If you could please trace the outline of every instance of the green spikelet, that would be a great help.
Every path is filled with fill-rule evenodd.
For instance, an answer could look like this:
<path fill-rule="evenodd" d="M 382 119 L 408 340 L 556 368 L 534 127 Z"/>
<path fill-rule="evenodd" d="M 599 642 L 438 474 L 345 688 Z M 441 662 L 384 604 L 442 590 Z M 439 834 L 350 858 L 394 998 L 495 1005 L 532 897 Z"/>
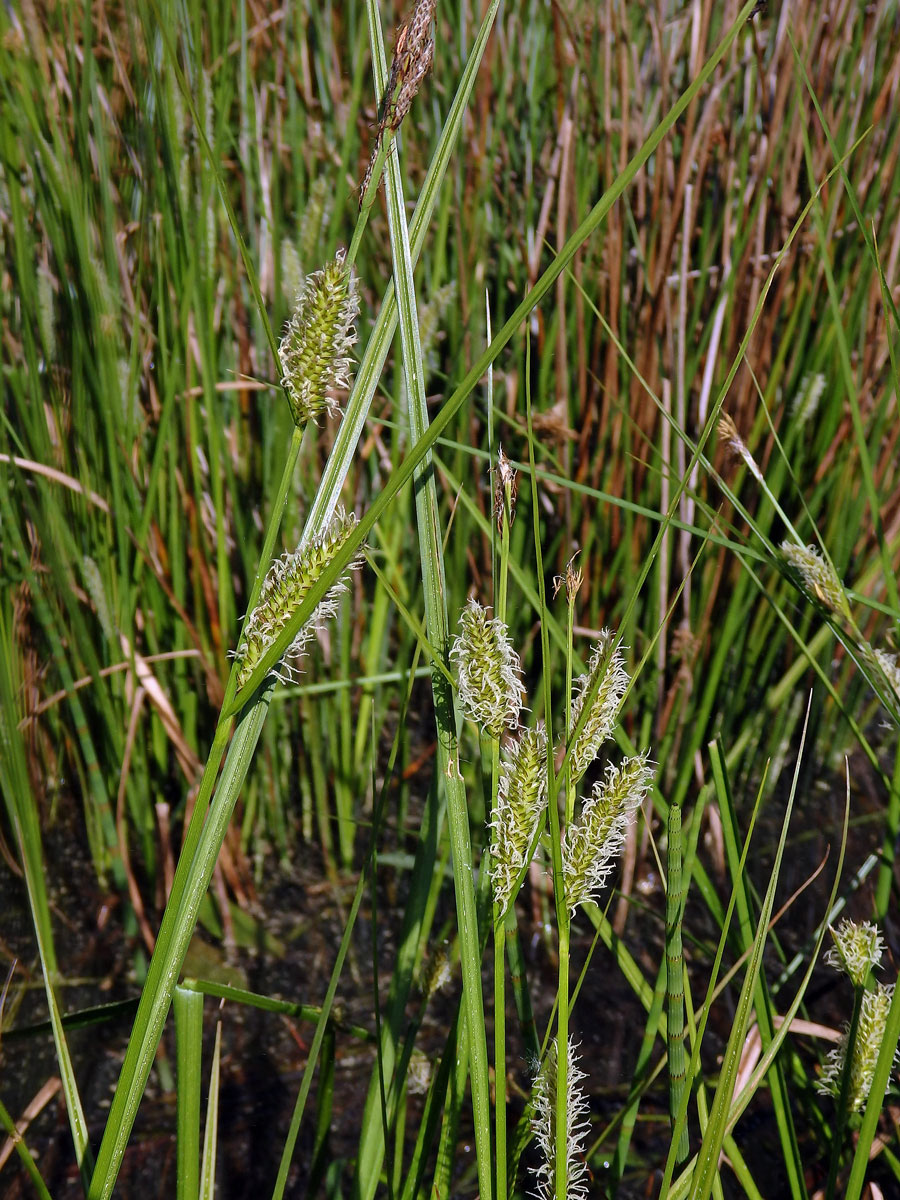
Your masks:
<path fill-rule="evenodd" d="M 780 546 L 785 559 L 800 578 L 806 590 L 814 595 L 825 608 L 849 616 L 849 605 L 842 584 L 833 567 L 815 546 L 801 546 L 786 541 Z"/>
<path fill-rule="evenodd" d="M 355 275 L 345 263 L 343 254 L 339 254 L 335 259 L 306 279 L 279 347 L 282 378 L 295 424 L 301 428 L 321 415 L 339 410 L 333 393 L 350 387 L 350 366 L 349 351 L 355 340 L 354 322 L 358 311 L 358 297 Z"/>
<path fill-rule="evenodd" d="M 572 745 L 570 762 L 573 785 L 578 782 L 596 757 L 601 745 L 608 739 L 615 725 L 620 706 L 628 685 L 628 678 L 621 653 L 614 645 L 615 634 L 609 630 L 603 630 L 591 657 L 587 673 L 575 681 L 576 695 L 573 702 L 570 735 L 577 727 L 583 709 L 587 703 L 589 710 L 584 725 Z"/>
<path fill-rule="evenodd" d="M 860 1111 L 865 1105 L 872 1087 L 877 1061 L 884 1038 L 894 985 L 887 986 L 878 982 L 874 989 L 863 994 L 856 1037 L 853 1045 L 849 1084 L 848 1107 L 851 1111 Z M 839 1096 L 848 1050 L 848 1033 L 845 1032 L 839 1044 L 829 1054 L 817 1089 L 821 1095 Z M 895 1050 L 894 1061 L 896 1067 L 897 1056 Z"/>
<path fill-rule="evenodd" d="M 562 850 L 563 871 L 567 904 L 573 913 L 580 904 L 597 898 L 602 890 L 618 856 L 624 847 L 625 831 L 652 785 L 653 773 L 645 754 L 624 761 L 620 766 L 610 766 L 605 779 L 595 784 L 591 797 L 585 802 L 579 819 L 566 832 Z"/>
<path fill-rule="evenodd" d="M 492 736 L 499 739 L 505 729 L 516 730 L 524 691 L 518 657 L 509 642 L 506 625 L 497 618 L 488 618 L 487 610 L 471 597 L 460 617 L 459 632 L 452 645 L 450 655 L 457 668 L 460 701 L 466 714 Z"/>
<path fill-rule="evenodd" d="M 870 970 L 880 967 L 884 948 L 883 939 L 876 925 L 870 922 L 855 922 L 845 917 L 837 927 L 829 929 L 834 943 L 824 956 L 824 962 L 847 975 L 855 988 L 865 986 Z"/>
<path fill-rule="evenodd" d="M 546 803 L 547 769 L 546 765 L 547 737 L 543 725 L 523 731 L 501 763 L 497 800 L 490 826 L 493 839 L 490 849 L 491 859 L 491 874 L 494 896 L 501 913 L 505 913 L 514 898 L 514 887 L 523 868 Z"/>
<path fill-rule="evenodd" d="M 327 529 L 290 554 L 285 554 L 272 565 L 265 579 L 256 608 L 246 622 L 244 640 L 235 655 L 239 661 L 238 688 L 244 687 L 255 667 L 297 610 L 310 589 L 328 565 L 345 545 L 358 523 L 354 515 L 338 510 Z M 360 555 L 349 564 L 342 578 L 333 585 L 300 630 L 286 653 L 284 658 L 297 658 L 325 620 L 336 615 L 338 599 L 345 590 L 349 571 L 361 563 Z M 288 667 L 285 672 L 290 677 L 292 669 Z"/>

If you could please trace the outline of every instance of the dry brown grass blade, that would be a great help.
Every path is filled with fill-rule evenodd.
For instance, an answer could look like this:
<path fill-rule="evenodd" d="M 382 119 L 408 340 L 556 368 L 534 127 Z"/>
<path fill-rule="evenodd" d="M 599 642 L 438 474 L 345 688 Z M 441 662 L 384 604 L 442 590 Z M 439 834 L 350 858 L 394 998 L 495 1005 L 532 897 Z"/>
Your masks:
<path fill-rule="evenodd" d="M 60 1078 L 52 1075 L 41 1087 L 23 1111 L 22 1115 L 16 1122 L 17 1138 L 21 1140 L 32 1123 L 55 1097 L 60 1092 L 62 1085 Z M 0 1146 L 0 1171 L 15 1151 L 17 1140 L 9 1135 Z"/>

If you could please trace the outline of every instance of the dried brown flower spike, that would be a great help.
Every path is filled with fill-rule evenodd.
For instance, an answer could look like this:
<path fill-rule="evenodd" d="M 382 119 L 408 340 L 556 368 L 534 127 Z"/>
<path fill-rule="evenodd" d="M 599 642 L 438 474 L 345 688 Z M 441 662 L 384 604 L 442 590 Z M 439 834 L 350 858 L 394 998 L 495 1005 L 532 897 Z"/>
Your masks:
<path fill-rule="evenodd" d="M 434 40 L 431 30 L 437 0 L 418 0 L 410 18 L 399 30 L 385 94 L 383 98 L 379 133 L 383 134 L 386 127 L 395 132 L 408 112 L 412 101 L 432 64 L 434 52 Z"/>
<path fill-rule="evenodd" d="M 372 152 L 360 190 L 360 207 L 362 207 L 383 142 L 386 132 L 395 133 L 407 114 L 423 80 L 432 66 L 434 54 L 434 38 L 432 32 L 432 24 L 436 7 L 436 0 L 418 0 L 409 19 L 399 28 L 386 88 L 382 98 L 375 141 Z"/>
<path fill-rule="evenodd" d="M 504 452 L 502 448 L 499 448 L 495 480 L 493 506 L 493 514 L 497 522 L 498 530 L 502 532 L 503 522 L 505 518 L 511 527 L 515 516 L 518 480 L 518 473 L 512 466 L 511 462 Z"/>

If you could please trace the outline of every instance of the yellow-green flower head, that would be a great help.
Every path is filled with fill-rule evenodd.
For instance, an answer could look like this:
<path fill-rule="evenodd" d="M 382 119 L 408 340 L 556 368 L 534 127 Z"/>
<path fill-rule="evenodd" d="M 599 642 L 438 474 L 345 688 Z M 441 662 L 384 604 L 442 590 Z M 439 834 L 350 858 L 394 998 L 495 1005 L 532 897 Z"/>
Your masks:
<path fill-rule="evenodd" d="M 625 832 L 652 785 L 653 771 L 645 753 L 624 761 L 620 766 L 610 765 L 605 778 L 596 783 L 590 797 L 584 804 L 579 818 L 566 831 L 562 847 L 562 861 L 566 901 L 573 915 L 578 905 L 598 898 L 625 844 Z"/>
<path fill-rule="evenodd" d="M 595 758 L 601 746 L 609 737 L 615 725 L 620 707 L 629 681 L 620 649 L 614 647 L 615 635 L 611 630 L 603 630 L 593 652 L 586 674 L 579 677 L 574 683 L 575 695 L 572 706 L 570 736 L 577 727 L 584 705 L 588 703 L 589 709 L 584 726 L 572 745 L 570 761 L 572 782 L 577 783 Z"/>
<path fill-rule="evenodd" d="M 471 597 L 460 617 L 458 634 L 452 643 L 450 657 L 457 667 L 459 697 L 465 713 L 493 737 L 499 739 L 505 729 L 516 730 L 524 692 L 519 660 L 509 641 L 506 625 L 497 618 L 490 618 L 487 610 Z"/>
<path fill-rule="evenodd" d="M 732 417 L 723 408 L 719 414 L 718 429 L 719 438 L 732 455 L 741 459 L 754 477 L 762 484 L 763 476 L 751 453 L 743 441 Z"/>
<path fill-rule="evenodd" d="M 501 762 L 497 799 L 490 825 L 493 838 L 490 849 L 493 892 L 501 913 L 505 913 L 515 898 L 514 890 L 523 869 L 546 803 L 547 768 L 547 736 L 543 724 L 524 730 L 505 753 Z"/>
<path fill-rule="evenodd" d="M 407 1071 L 406 1084 L 409 1094 L 423 1096 L 427 1094 L 434 1072 L 434 1062 L 420 1050 L 414 1049 L 411 1055 Z"/>
<path fill-rule="evenodd" d="M 824 961 L 831 966 L 847 974 L 854 986 L 859 988 L 864 986 L 870 970 L 880 966 L 883 952 L 883 941 L 877 926 L 869 922 L 858 923 L 845 918 L 836 929 L 832 927 L 830 931 L 834 943 L 825 954 Z"/>
<path fill-rule="evenodd" d="M 239 690 L 248 681 L 254 668 L 285 627 L 319 577 L 348 541 L 358 522 L 355 516 L 338 510 L 325 530 L 307 540 L 293 554 L 285 554 L 272 565 L 267 574 L 257 604 L 245 625 L 244 640 L 235 654 L 240 663 L 237 682 Z M 298 632 L 285 654 L 285 658 L 298 658 L 323 623 L 336 614 L 339 597 L 345 590 L 350 570 L 360 566 L 361 554 L 352 560 L 341 577 L 328 591 Z M 273 671 L 279 679 L 282 668 L 290 679 L 292 668 L 282 664 Z"/>
<path fill-rule="evenodd" d="M 893 655 L 881 649 L 874 650 L 876 660 L 896 695 L 900 700 L 900 662 L 897 655 Z"/>
<path fill-rule="evenodd" d="M 859 1111 L 864 1107 L 872 1087 L 877 1060 L 884 1040 L 888 1014 L 893 992 L 893 985 L 888 986 L 878 983 L 874 989 L 863 994 L 856 1038 L 853 1046 L 849 1088 L 848 1106 L 851 1111 Z M 828 1055 L 817 1090 L 823 1095 L 839 1096 L 848 1048 L 849 1031 L 845 1031 L 839 1043 Z M 897 1066 L 897 1053 L 894 1047 L 893 1062 Z"/>
<path fill-rule="evenodd" d="M 279 348 L 283 384 L 286 390 L 295 424 L 301 428 L 311 421 L 315 422 L 322 413 L 339 411 L 334 392 L 348 389 L 350 385 L 350 366 L 349 351 L 356 339 L 354 323 L 359 307 L 355 272 L 345 264 L 343 253 L 339 253 L 336 258 L 308 277 L 302 286 Z"/>
<path fill-rule="evenodd" d="M 446 943 L 442 944 L 432 951 L 423 963 L 419 975 L 419 987 L 424 997 L 429 999 L 436 993 L 447 987 L 452 982 L 452 973 L 450 959 Z"/>
<path fill-rule="evenodd" d="M 554 1038 L 536 1075 L 533 1091 L 534 1109 L 532 1129 L 541 1153 L 541 1163 L 534 1171 L 537 1197 L 541 1200 L 554 1200 L 556 1193 L 556 1102 L 558 1041 Z M 581 1084 L 586 1076 L 579 1068 L 574 1044 L 570 1036 L 567 1043 L 566 1086 L 566 1200 L 580 1200 L 587 1195 L 587 1181 L 588 1171 L 584 1154 L 585 1139 L 590 1127 L 588 1118 L 590 1106 Z"/>
<path fill-rule="evenodd" d="M 826 560 L 815 546 L 801 546 L 785 540 L 780 548 L 787 562 L 800 577 L 806 590 L 814 594 L 823 606 L 835 612 L 848 613 L 849 609 L 842 585 L 831 564 Z"/>

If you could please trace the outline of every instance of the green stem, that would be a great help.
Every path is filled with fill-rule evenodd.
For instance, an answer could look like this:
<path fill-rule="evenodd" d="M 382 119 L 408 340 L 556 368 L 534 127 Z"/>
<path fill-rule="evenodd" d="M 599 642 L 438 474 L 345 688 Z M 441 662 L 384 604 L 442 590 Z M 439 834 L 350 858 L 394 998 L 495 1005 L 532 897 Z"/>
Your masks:
<path fill-rule="evenodd" d="M 540 1053 L 540 1047 L 525 971 L 524 957 L 520 940 L 514 903 L 510 903 L 505 915 L 504 930 L 511 982 L 526 1059 L 530 1063 L 538 1061 Z"/>
<path fill-rule="evenodd" d="M 840 1163 L 848 1114 L 848 1105 L 852 1074 L 853 1060 L 861 1013 L 865 986 L 854 988 L 854 1003 L 846 1045 L 846 1057 L 841 1075 L 840 1088 L 836 1103 L 837 1121 L 833 1134 L 831 1157 L 828 1177 L 825 1192 L 826 1200 L 834 1200 L 837 1179 Z"/>
<path fill-rule="evenodd" d="M 875 913 L 877 920 L 883 921 L 887 913 L 893 884 L 895 848 L 900 827 L 900 741 L 898 743 L 885 820 L 885 832 L 882 851 L 882 861 L 879 869 L 875 892 Z"/>
<path fill-rule="evenodd" d="M 566 901 L 563 874 L 561 868 L 555 890 L 559 940 L 559 967 L 556 1097 L 556 1159 L 555 1180 L 557 1200 L 565 1200 L 567 1190 L 568 1128 L 567 1109 L 568 1087 L 569 995 L 570 916 Z M 565 730 L 570 731 L 572 722 L 572 678 L 574 615 L 574 603 L 578 588 L 569 586 L 569 572 L 567 568 L 566 577 L 567 619 L 566 630 Z M 565 823 L 567 830 L 574 822 L 575 794 L 575 782 L 572 775 L 571 755 L 567 753 L 564 768 Z"/>
<path fill-rule="evenodd" d="M 547 758 L 549 830 L 555 904 L 560 937 L 560 976 L 558 1000 L 559 1008 L 557 1050 L 557 1086 L 556 1195 L 559 1200 L 565 1200 L 565 1157 L 560 1172 L 558 1153 L 560 1140 L 559 1119 L 560 1079 L 566 1077 L 566 1068 L 560 1064 L 560 1047 L 563 1033 L 568 1034 L 568 988 L 569 922 L 562 867 L 558 784 L 552 750 Z M 541 644 L 543 675 L 543 701 L 548 733 L 552 730 L 552 700 L 550 677 L 549 623 L 546 619 L 547 613 L 537 487 L 537 475 L 534 451 L 534 434 L 531 395 L 531 338 L 526 336 L 525 351 L 525 399 L 532 506 L 533 533 L 541 626 Z M 565 1128 L 565 1098 L 563 1093 L 563 1112 Z"/>
<path fill-rule="evenodd" d="M 504 513 L 502 522 L 500 550 L 500 561 L 498 575 L 498 586 L 495 604 L 497 618 L 506 623 L 508 589 L 509 543 L 509 525 L 507 516 L 508 508 Z"/>
<path fill-rule="evenodd" d="M 207 816 L 220 765 L 228 744 L 233 720 L 225 715 L 236 691 L 237 665 L 234 661 L 226 688 L 222 708 L 181 852 L 113 1100 L 88 1193 L 88 1200 L 109 1200 L 157 1048 L 196 919 L 196 913 L 211 874 L 268 707 L 272 684 L 265 689 L 237 726 L 227 762 L 240 764 L 242 771 L 232 771 L 229 779 L 227 763 L 208 822 Z M 273 550 L 303 436 L 295 429 L 265 536 L 261 558 L 247 608 L 248 616 L 256 603 Z M 222 831 L 219 841 L 209 851 L 208 874 L 198 861 L 201 838 L 208 848 L 210 828 Z"/>
<path fill-rule="evenodd" d="M 260 556 L 259 565 L 251 590 L 246 610 L 248 616 L 256 605 L 265 577 L 273 557 L 275 544 L 280 528 L 289 490 L 302 444 L 303 430 L 295 427 L 292 433 L 291 441 L 278 489 L 276 493 Z M 229 688 L 236 680 L 236 673 L 233 669 L 229 682 Z"/>
<path fill-rule="evenodd" d="M 506 1077 L 505 1054 L 505 966 L 504 959 L 505 941 L 504 920 L 499 908 L 495 903 L 493 926 L 494 960 L 494 1009 L 495 1095 L 496 1189 L 495 1194 L 496 1200 L 506 1200 L 507 1188 L 506 1138 Z"/>
<path fill-rule="evenodd" d="M 557 1033 L 555 1155 L 555 1200 L 566 1200 L 567 1191 L 568 1125 L 567 1113 L 568 1083 L 569 995 L 570 925 L 567 910 L 562 917 L 557 910 L 559 926 L 559 976 Z"/>
<path fill-rule="evenodd" d="M 565 728 L 571 743 L 572 735 L 572 697 L 574 610 L 574 596 L 566 584 L 567 606 L 566 647 L 565 667 L 566 671 L 565 696 Z M 574 820 L 575 786 L 572 778 L 571 763 L 571 744 L 567 746 L 567 751 L 564 768 L 565 808 L 565 824 L 568 829 Z M 587 700 L 584 705 L 585 711 L 590 706 Z"/>
<path fill-rule="evenodd" d="M 676 1132 L 676 1122 L 685 1088 L 687 1066 L 685 1053 L 684 986 L 681 927 L 683 911 L 682 857 L 681 838 L 681 807 L 673 803 L 669 808 L 667 838 L 666 937 L 667 1006 L 667 1032 L 670 1093 L 670 1114 L 673 1136 Z M 687 1120 L 682 1125 L 676 1153 L 676 1163 L 684 1162 L 689 1151 Z"/>
<path fill-rule="evenodd" d="M 496 1200 L 506 1200 L 507 1188 L 507 1136 L 505 1041 L 505 974 L 504 957 L 506 938 L 506 921 L 495 903 L 493 926 L 494 956 L 494 1028 L 495 1050 L 495 1106 Z M 503 507 L 500 517 L 500 543 L 496 574 L 495 616 L 503 623 L 506 619 L 508 590 L 510 499 L 508 488 L 504 488 Z M 496 803 L 499 784 L 499 742 L 494 740 L 492 758 L 492 802 Z M 509 914 L 514 918 L 513 908 L 516 897 L 512 895 L 509 902 Z M 492 412 L 492 404 L 489 399 L 489 412 Z M 497 459 L 492 447 L 492 459 Z"/>
<path fill-rule="evenodd" d="M 376 196 L 383 171 L 387 151 L 386 147 L 390 144 L 390 140 L 386 140 L 384 136 L 379 136 L 377 150 L 360 203 L 359 213 L 349 249 L 346 258 L 348 266 L 352 265 L 355 261 L 364 230 Z"/>

